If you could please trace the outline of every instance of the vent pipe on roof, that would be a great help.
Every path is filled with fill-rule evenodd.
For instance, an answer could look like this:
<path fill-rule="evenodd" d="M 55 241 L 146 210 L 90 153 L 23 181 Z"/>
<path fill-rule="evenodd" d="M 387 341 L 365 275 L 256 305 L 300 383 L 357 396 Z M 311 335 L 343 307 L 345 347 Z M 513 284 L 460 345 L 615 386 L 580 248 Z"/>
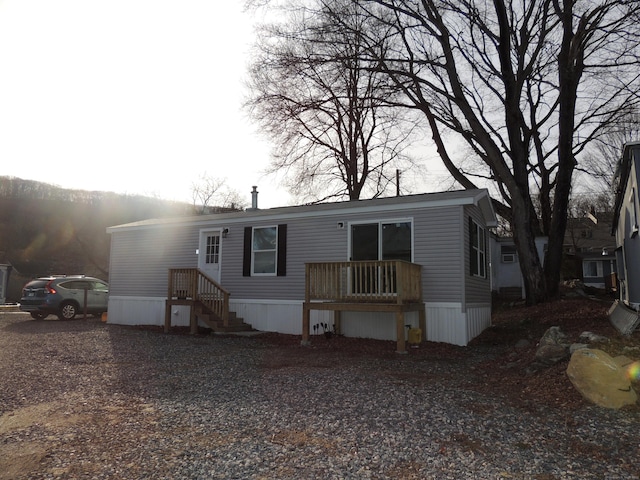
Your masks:
<path fill-rule="evenodd" d="M 251 193 L 252 197 L 252 205 L 251 209 L 253 210 L 257 210 L 258 208 L 258 195 L 257 186 L 252 186 L 253 189 Z"/>

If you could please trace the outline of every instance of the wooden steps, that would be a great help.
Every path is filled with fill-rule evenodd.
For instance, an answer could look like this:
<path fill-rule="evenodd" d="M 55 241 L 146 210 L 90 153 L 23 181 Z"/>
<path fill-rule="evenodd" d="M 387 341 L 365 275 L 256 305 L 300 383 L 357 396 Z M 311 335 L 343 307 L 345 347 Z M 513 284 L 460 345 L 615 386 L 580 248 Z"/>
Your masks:
<path fill-rule="evenodd" d="M 212 312 L 208 312 L 205 306 L 199 303 L 196 307 L 195 312 L 197 319 L 204 323 L 215 332 L 234 332 L 251 331 L 254 329 L 248 324 L 244 323 L 243 318 L 237 316 L 236 312 L 230 311 L 228 325 L 224 326 L 224 321 Z"/>

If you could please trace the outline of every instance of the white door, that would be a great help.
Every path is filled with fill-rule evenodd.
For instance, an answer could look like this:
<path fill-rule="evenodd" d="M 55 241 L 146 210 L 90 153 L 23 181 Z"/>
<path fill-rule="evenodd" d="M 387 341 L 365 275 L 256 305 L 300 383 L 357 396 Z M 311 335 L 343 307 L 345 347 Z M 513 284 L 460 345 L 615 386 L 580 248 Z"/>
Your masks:
<path fill-rule="evenodd" d="M 200 238 L 198 268 L 211 278 L 220 284 L 221 239 L 222 238 L 220 230 L 210 231 L 201 231 Z"/>

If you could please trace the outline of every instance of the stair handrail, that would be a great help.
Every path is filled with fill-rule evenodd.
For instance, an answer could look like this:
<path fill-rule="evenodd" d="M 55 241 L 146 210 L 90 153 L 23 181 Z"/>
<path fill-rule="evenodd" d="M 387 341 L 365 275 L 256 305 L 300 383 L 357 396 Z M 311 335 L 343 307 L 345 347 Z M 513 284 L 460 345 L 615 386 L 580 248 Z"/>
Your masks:
<path fill-rule="evenodd" d="M 175 268 L 169 269 L 168 290 L 168 299 L 182 299 L 200 302 L 208 310 L 222 320 L 225 327 L 229 326 L 229 302 L 230 292 L 201 270 L 196 268 Z"/>
<path fill-rule="evenodd" d="M 201 302 L 205 307 L 223 321 L 225 327 L 229 327 L 229 304 L 230 292 L 228 291 L 217 282 L 199 269 L 197 269 L 197 300 Z"/>

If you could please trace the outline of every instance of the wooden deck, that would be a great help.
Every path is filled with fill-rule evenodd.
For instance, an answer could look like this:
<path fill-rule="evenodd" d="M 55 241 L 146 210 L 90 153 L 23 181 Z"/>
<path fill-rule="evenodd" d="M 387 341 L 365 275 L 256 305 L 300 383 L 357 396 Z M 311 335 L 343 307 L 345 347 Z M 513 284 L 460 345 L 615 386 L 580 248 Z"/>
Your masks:
<path fill-rule="evenodd" d="M 310 332 L 310 310 L 330 310 L 335 312 L 334 319 L 336 333 L 340 331 L 340 312 L 345 311 L 378 312 L 394 313 L 396 322 L 397 352 L 406 354 L 404 313 L 414 311 L 419 312 L 419 326 L 424 336 L 426 332 L 425 306 L 422 297 L 421 266 L 401 260 L 376 261 L 318 262 L 305 264 L 305 300 L 303 304 L 303 321 L 302 344 L 308 344 Z"/>

